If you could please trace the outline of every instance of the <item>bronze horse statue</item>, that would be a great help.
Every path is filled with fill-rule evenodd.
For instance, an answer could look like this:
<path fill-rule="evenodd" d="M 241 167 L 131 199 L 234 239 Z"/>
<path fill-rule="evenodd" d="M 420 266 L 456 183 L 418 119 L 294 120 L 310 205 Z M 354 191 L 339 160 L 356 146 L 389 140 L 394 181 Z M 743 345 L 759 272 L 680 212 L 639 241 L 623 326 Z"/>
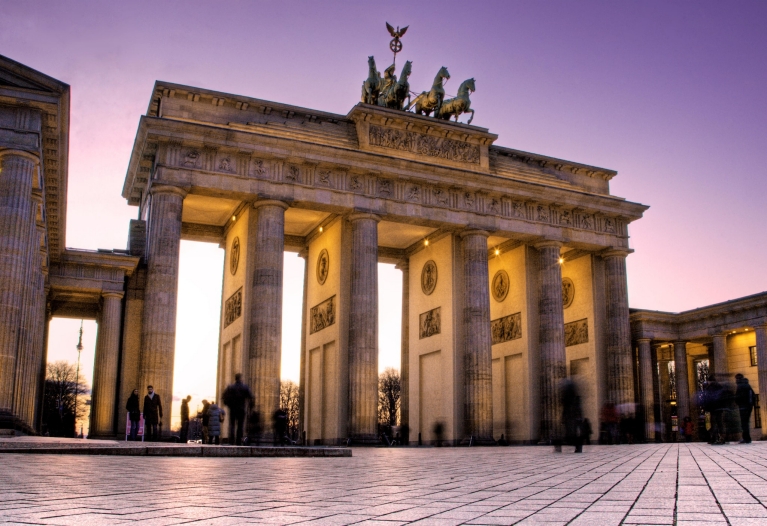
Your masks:
<path fill-rule="evenodd" d="M 436 117 L 447 120 L 454 116 L 457 123 L 459 115 L 463 113 L 472 113 L 466 124 L 470 124 L 474 116 L 474 110 L 470 108 L 471 100 L 470 102 L 469 94 L 475 91 L 475 80 L 472 78 L 466 80 L 459 86 L 457 97 L 450 99 L 444 101 L 439 109 L 435 114 Z"/>
<path fill-rule="evenodd" d="M 443 79 L 449 79 L 450 75 L 446 67 L 443 66 L 436 75 L 430 92 L 423 92 L 415 98 L 408 108 L 408 110 L 414 106 L 416 114 L 429 116 L 433 110 L 436 116 L 442 105 L 445 93 L 442 83 Z"/>
<path fill-rule="evenodd" d="M 409 101 L 410 86 L 408 80 L 411 73 L 412 61 L 406 61 L 402 69 L 399 81 L 393 74 L 394 65 L 387 68 L 387 72 L 391 71 L 391 82 L 382 86 L 378 99 L 378 105 L 384 107 L 402 110 L 404 107 L 406 97 Z"/>
<path fill-rule="evenodd" d="M 374 58 L 373 56 L 368 56 L 368 63 L 369 69 L 368 78 L 363 83 L 362 87 L 361 102 L 369 104 L 376 104 L 379 96 L 379 92 L 382 83 L 380 74 L 377 70 Z"/>

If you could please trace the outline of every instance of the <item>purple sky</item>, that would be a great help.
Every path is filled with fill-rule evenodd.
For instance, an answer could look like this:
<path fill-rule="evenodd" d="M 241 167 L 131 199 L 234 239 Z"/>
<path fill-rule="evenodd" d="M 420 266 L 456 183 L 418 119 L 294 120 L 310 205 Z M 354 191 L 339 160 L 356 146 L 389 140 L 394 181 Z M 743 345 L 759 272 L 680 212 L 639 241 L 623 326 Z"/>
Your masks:
<path fill-rule="evenodd" d="M 382 2 L 98 2 L 4 2 L 0 3 L 0 53 L 72 85 L 72 114 L 67 245 L 88 248 L 125 246 L 128 221 L 136 212 L 119 195 L 139 117 L 146 110 L 153 82 L 160 79 L 346 114 L 358 100 L 368 55 L 375 54 L 380 71 L 391 62 L 384 22 L 410 26 L 400 58 L 413 60 L 412 90 L 426 90 L 440 65 L 448 66 L 452 76 L 446 90 L 453 95 L 462 80 L 475 76 L 478 90 L 472 97 L 476 123 L 500 135 L 496 144 L 619 170 L 612 184 L 612 193 L 653 207 L 630 230 L 635 254 L 628 259 L 630 306 L 666 310 L 683 310 L 767 290 L 765 226 L 767 107 L 767 2 L 572 2 L 409 2 L 395 8 L 381 8 Z"/>

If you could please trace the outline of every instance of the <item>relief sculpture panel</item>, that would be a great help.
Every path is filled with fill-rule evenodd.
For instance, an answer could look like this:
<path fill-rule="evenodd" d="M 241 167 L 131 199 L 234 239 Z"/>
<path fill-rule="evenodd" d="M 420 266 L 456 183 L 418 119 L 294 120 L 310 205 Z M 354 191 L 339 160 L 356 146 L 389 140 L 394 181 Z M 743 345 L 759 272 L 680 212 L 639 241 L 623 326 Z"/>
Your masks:
<path fill-rule="evenodd" d="M 227 327 L 240 317 L 242 313 L 242 288 L 240 288 L 226 300 L 225 304 L 224 323 L 224 327 Z"/>
<path fill-rule="evenodd" d="M 588 320 L 585 319 L 580 320 L 565 324 L 565 345 L 566 347 L 580 344 L 588 342 Z"/>
<path fill-rule="evenodd" d="M 409 152 L 447 160 L 475 164 L 480 164 L 480 146 L 445 138 L 431 136 L 404 130 L 394 129 L 371 125 L 369 131 L 369 142 L 373 146 Z"/>
<path fill-rule="evenodd" d="M 335 295 L 311 308 L 310 313 L 310 334 L 320 331 L 325 328 L 334 324 L 336 312 L 335 307 Z"/>
<path fill-rule="evenodd" d="M 516 339 L 521 338 L 522 334 L 521 319 L 521 313 L 516 313 L 491 321 L 492 346 L 494 345 Z"/>
<path fill-rule="evenodd" d="M 441 332 L 441 324 L 440 307 L 431 310 L 419 315 L 419 339 L 422 339 L 430 337 Z"/>

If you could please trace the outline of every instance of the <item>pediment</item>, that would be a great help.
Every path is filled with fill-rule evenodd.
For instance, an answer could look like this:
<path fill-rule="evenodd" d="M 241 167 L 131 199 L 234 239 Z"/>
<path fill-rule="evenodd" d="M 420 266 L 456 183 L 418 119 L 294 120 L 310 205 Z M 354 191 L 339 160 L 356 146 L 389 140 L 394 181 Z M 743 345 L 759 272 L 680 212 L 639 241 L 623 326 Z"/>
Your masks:
<path fill-rule="evenodd" d="M 30 90 L 52 94 L 60 94 L 68 90 L 68 85 L 31 68 L 0 55 L 0 87 L 6 88 Z"/>

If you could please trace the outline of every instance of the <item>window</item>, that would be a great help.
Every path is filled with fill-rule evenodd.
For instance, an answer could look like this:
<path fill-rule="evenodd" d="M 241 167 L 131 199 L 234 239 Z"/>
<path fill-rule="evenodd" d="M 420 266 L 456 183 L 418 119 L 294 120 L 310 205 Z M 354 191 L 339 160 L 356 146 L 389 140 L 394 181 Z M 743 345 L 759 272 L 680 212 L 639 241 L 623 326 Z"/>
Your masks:
<path fill-rule="evenodd" d="M 750 346 L 749 349 L 750 356 L 751 366 L 757 366 L 757 357 L 756 346 Z"/>

